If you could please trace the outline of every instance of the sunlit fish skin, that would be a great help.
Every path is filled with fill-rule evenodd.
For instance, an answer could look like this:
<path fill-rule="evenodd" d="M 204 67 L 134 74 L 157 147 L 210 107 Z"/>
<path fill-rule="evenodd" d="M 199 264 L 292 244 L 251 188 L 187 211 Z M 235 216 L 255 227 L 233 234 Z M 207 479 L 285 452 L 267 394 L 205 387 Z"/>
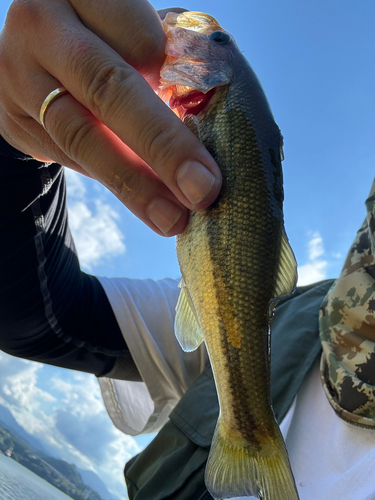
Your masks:
<path fill-rule="evenodd" d="M 298 496 L 283 439 L 273 414 L 270 397 L 269 325 L 272 308 L 277 300 L 293 291 L 296 281 L 296 263 L 285 233 L 283 219 L 282 138 L 257 77 L 230 35 L 209 15 L 194 13 L 168 14 L 164 22 L 167 39 L 167 58 L 161 73 L 161 95 L 200 139 L 218 163 L 223 176 L 223 186 L 217 201 L 206 210 L 192 212 L 187 228 L 177 239 L 177 252 L 182 276 L 180 295 L 176 310 L 176 335 L 183 349 L 189 351 L 196 349 L 204 339 L 213 369 L 220 404 L 220 413 L 207 464 L 205 479 L 207 488 L 215 499 L 252 495 L 265 500 L 297 500 Z"/>

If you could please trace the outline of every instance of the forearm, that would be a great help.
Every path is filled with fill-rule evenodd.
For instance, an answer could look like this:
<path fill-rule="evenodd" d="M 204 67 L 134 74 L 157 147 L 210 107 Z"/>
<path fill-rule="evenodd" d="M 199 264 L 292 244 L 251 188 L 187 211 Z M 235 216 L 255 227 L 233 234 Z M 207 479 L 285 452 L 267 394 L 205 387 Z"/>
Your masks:
<path fill-rule="evenodd" d="M 81 271 L 72 238 L 68 226 L 65 184 L 63 170 L 57 163 L 48 166 L 30 159 L 18 159 L 24 157 L 0 139 L 0 348 L 9 354 L 63 367 L 89 372 L 102 376 L 112 371 L 116 362 L 122 366 L 121 378 L 140 379 L 132 360 L 105 293 L 97 279 Z"/>

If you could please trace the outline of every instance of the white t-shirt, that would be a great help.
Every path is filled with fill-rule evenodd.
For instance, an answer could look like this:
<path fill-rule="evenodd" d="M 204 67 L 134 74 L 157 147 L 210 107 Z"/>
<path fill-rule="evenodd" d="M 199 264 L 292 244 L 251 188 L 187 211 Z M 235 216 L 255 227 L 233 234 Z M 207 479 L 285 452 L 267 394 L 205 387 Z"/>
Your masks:
<path fill-rule="evenodd" d="M 130 382 L 99 378 L 106 409 L 117 428 L 128 434 L 135 435 L 144 432 L 156 432 L 167 422 L 168 416 L 183 394 L 203 369 L 207 361 L 206 351 L 203 345 L 196 351 L 187 354 L 182 351 L 173 333 L 174 309 L 179 292 L 177 280 L 166 279 L 161 281 L 99 278 L 105 290 L 130 351 L 144 382 Z M 340 419 L 333 410 L 327 400 L 320 382 L 319 366 L 317 362 L 304 382 L 293 404 L 281 425 L 300 497 L 300 500 L 375 500 L 375 431 L 354 426 Z M 242 497 L 248 500 L 254 497 Z"/>
<path fill-rule="evenodd" d="M 115 426 L 127 434 L 134 435 L 159 431 L 167 421 L 169 415 L 188 388 L 203 370 L 208 360 L 203 344 L 196 351 L 189 353 L 183 352 L 174 334 L 175 307 L 179 293 L 178 280 L 166 279 L 158 281 L 117 278 L 98 278 L 106 293 L 133 359 L 144 382 L 132 382 L 102 378 L 98 378 L 107 410 Z"/>
<path fill-rule="evenodd" d="M 319 360 L 312 369 L 295 399 L 292 406 L 280 426 L 285 440 L 299 495 L 301 500 L 375 500 L 375 430 L 371 430 L 357 427 L 344 421 L 338 417 L 330 405 L 326 397 L 320 381 Z M 241 497 L 245 500 L 252 500 L 256 497 Z"/>

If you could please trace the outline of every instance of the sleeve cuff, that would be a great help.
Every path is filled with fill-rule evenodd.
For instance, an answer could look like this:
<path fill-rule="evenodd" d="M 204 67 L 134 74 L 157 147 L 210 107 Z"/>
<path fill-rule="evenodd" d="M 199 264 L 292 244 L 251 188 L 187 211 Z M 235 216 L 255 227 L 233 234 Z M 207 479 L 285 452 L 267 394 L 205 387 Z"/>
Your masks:
<path fill-rule="evenodd" d="M 35 160 L 31 156 L 24 153 L 23 153 L 12 146 L 0 135 L 0 156 L 16 160 Z"/>

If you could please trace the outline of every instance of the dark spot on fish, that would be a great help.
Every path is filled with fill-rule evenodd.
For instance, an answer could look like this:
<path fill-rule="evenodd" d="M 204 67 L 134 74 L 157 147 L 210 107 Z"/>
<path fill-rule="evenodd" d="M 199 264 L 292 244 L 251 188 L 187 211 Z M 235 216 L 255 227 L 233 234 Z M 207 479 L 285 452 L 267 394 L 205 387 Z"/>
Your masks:
<path fill-rule="evenodd" d="M 231 376 L 229 380 L 230 389 L 232 394 L 238 393 L 244 396 L 241 398 L 236 398 L 235 403 L 236 407 L 234 413 L 236 420 L 235 425 L 237 429 L 242 435 L 246 441 L 259 450 L 261 449 L 261 445 L 256 434 L 259 430 L 257 423 L 248 407 L 248 400 L 245 388 L 246 383 L 243 379 L 243 373 L 239 370 L 227 369 Z M 224 345 L 224 349 L 228 365 L 232 367 L 241 366 L 241 351 L 232 347 L 227 340 L 227 334 L 224 325 L 221 325 L 221 338 Z"/>
<path fill-rule="evenodd" d="M 368 312 L 373 313 L 374 313 L 375 309 L 375 301 L 374 299 L 370 299 L 368 303 Z"/>

